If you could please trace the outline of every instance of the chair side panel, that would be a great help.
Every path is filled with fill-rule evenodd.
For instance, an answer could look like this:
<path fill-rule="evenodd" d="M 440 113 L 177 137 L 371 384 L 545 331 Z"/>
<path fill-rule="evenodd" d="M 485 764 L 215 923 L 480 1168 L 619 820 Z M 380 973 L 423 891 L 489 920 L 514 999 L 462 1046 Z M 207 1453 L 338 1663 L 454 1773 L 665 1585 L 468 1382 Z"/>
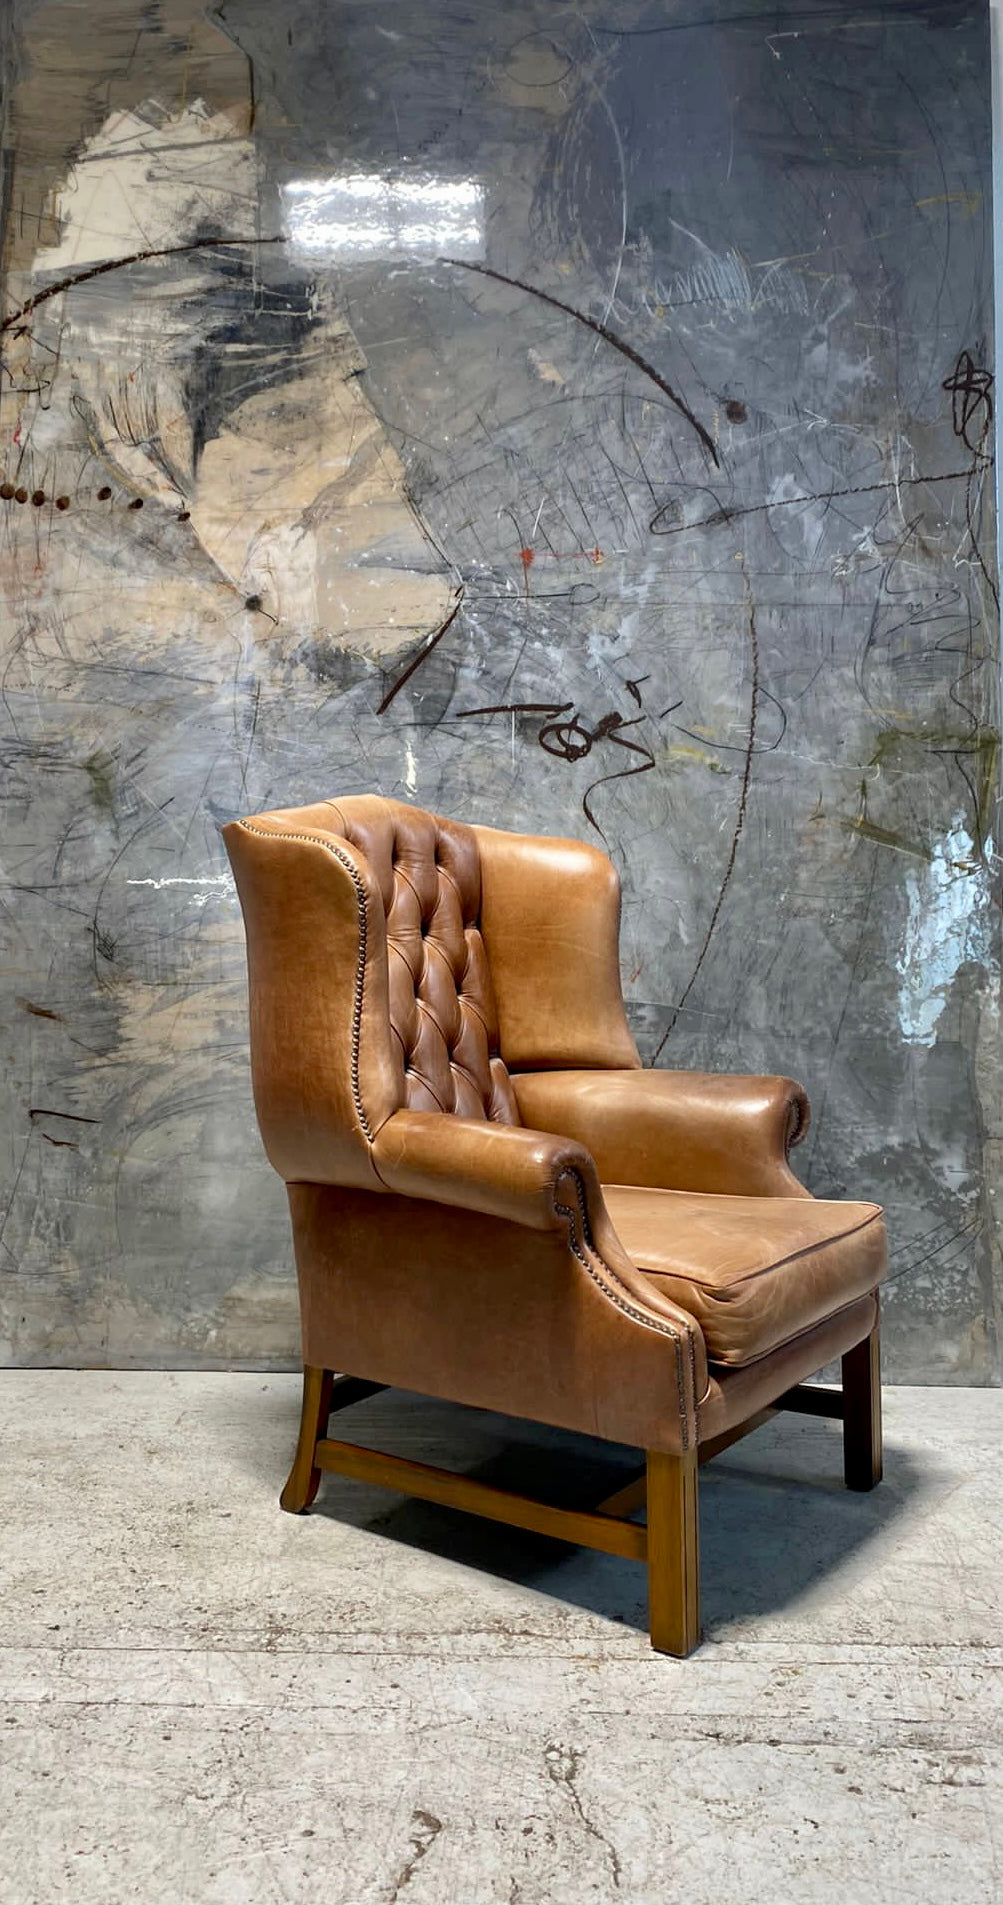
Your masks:
<path fill-rule="evenodd" d="M 447 1205 L 305 1184 L 288 1187 L 299 1280 L 305 1361 L 407 1389 L 633 1445 L 679 1451 L 694 1434 L 692 1389 L 680 1340 L 631 1319 L 582 1268 L 562 1231 L 542 1232 Z"/>
<path fill-rule="evenodd" d="M 366 869 L 335 834 L 317 828 L 317 808 L 263 815 L 223 829 L 242 905 L 247 936 L 252 1076 L 259 1127 L 271 1164 L 286 1179 L 380 1187 L 369 1153 L 373 1135 L 403 1100 L 401 1069 L 390 1035 L 384 914 L 380 895 Z"/>

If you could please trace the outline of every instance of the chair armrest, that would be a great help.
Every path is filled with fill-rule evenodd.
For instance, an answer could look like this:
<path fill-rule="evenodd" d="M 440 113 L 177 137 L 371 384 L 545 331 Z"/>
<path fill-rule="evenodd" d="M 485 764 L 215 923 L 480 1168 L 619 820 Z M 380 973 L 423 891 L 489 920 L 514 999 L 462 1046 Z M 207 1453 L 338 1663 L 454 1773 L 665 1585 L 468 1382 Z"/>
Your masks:
<path fill-rule="evenodd" d="M 807 1131 L 810 1110 L 802 1087 L 789 1078 L 630 1069 L 523 1073 L 511 1077 L 521 1115 L 536 1131 L 560 1133 L 588 1149 L 603 1182 L 712 1193 L 792 1197 L 809 1196 L 788 1165 L 788 1151 Z"/>
<path fill-rule="evenodd" d="M 402 1109 L 393 1114 L 382 1126 L 373 1144 L 372 1158 L 381 1181 L 390 1190 L 406 1196 L 423 1198 L 519 1223 L 534 1229 L 562 1229 L 566 1221 L 558 1196 L 559 1179 L 568 1171 L 595 1178 L 595 1167 L 585 1147 L 562 1136 L 518 1126 Z"/>
<path fill-rule="evenodd" d="M 527 1230 L 560 1232 L 578 1265 L 620 1311 L 670 1335 L 685 1346 L 690 1393 L 695 1407 L 707 1389 L 707 1361 L 702 1331 L 695 1318 L 668 1297 L 632 1263 L 616 1233 L 604 1201 L 594 1161 L 582 1146 L 564 1137 L 520 1127 L 401 1109 L 383 1124 L 372 1151 L 382 1183 L 398 1194 L 514 1223 Z M 505 1260 L 505 1247 L 501 1237 L 489 1255 Z"/>
<path fill-rule="evenodd" d="M 579 1396 L 571 1416 L 546 1414 L 543 1418 L 629 1442 L 646 1409 L 655 1408 L 643 1446 L 685 1447 L 697 1436 L 697 1409 L 709 1386 L 706 1348 L 700 1324 L 632 1264 L 611 1223 L 593 1161 L 583 1147 L 559 1135 L 441 1114 L 399 1110 L 384 1123 L 373 1144 L 373 1160 L 390 1197 L 310 1183 L 289 1186 L 300 1265 L 333 1252 L 330 1288 L 337 1291 L 338 1329 L 378 1330 L 357 1367 L 384 1371 L 381 1379 L 419 1388 L 430 1381 L 427 1353 L 434 1342 L 439 1394 L 534 1415 L 532 1368 L 540 1353 L 560 1391 Z M 346 1250 L 325 1210 L 350 1206 L 361 1197 L 366 1206 L 359 1232 L 368 1238 L 365 1274 L 351 1286 L 364 1294 L 360 1307 L 345 1283 Z M 392 1375 L 385 1374 L 388 1314 L 409 1318 Z M 627 1394 L 609 1403 L 597 1378 L 609 1355 L 626 1382 Z M 313 1307 L 328 1303 L 326 1274 L 304 1298 L 304 1341 L 312 1330 Z M 529 1389 L 518 1405 L 512 1399 L 513 1370 L 524 1370 Z M 414 1339 L 422 1344 L 425 1364 L 406 1362 Z M 428 1221 L 400 1199 L 424 1199 Z M 488 1368 L 483 1368 L 486 1317 L 490 1319 Z M 507 1372 L 501 1389 L 493 1388 L 498 1369 Z M 385 1295 L 372 1306 L 377 1286 Z"/>

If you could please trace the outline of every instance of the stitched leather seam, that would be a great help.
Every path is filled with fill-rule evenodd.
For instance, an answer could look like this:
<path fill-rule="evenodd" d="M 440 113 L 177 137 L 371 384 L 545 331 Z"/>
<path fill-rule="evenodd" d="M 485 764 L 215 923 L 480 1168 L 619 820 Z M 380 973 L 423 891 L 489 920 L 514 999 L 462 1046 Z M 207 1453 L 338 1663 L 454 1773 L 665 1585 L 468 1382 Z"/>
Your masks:
<path fill-rule="evenodd" d="M 449 1061 L 450 1069 L 459 1074 L 471 1087 L 478 1096 L 483 1105 L 485 1094 L 469 1067 L 458 1060 L 454 1057 L 450 1057 Z"/>
<path fill-rule="evenodd" d="M 415 1006 L 430 1022 L 448 1051 L 448 1039 L 443 1027 L 433 1008 L 415 992 Z M 463 1075 L 480 1098 L 483 1112 L 490 1097 L 490 1090 L 486 1091 L 481 1087 L 473 1073 L 451 1056 L 448 1061 L 451 1067 Z M 461 1022 L 457 1040 L 462 1036 L 463 1029 L 462 1018 L 464 1008 L 460 1008 Z M 422 1081 L 441 1104 L 436 1093 L 423 1077 Z M 412 1064 L 411 1070 L 420 1076 Z M 447 1116 L 446 1107 L 441 1106 L 443 1111 Z"/>
<path fill-rule="evenodd" d="M 681 1333 L 663 1320 L 648 1315 L 620 1293 L 624 1287 L 596 1248 L 589 1228 L 584 1187 L 580 1174 L 572 1167 L 562 1165 L 556 1177 L 570 1175 L 575 1188 L 582 1233 L 587 1247 L 610 1280 L 610 1285 L 598 1274 L 579 1245 L 576 1233 L 575 1214 L 570 1207 L 559 1203 L 557 1196 L 557 1177 L 552 1187 L 555 1209 L 568 1219 L 570 1247 L 590 1278 L 601 1290 L 606 1298 L 632 1320 L 669 1337 L 675 1348 L 677 1390 L 680 1413 L 682 1450 L 689 1448 L 689 1428 L 682 1360 Z M 693 1397 L 697 1396 L 695 1353 L 692 1333 L 688 1331 Z"/>
<path fill-rule="evenodd" d="M 424 978 L 427 968 L 430 951 L 435 952 L 445 966 L 448 977 L 454 988 L 454 996 L 457 996 L 456 979 L 448 953 L 437 939 L 430 933 L 423 939 L 425 969 L 420 977 Z M 416 986 L 415 993 L 416 1002 L 422 1009 L 432 1013 L 434 1008 L 422 998 Z"/>
<path fill-rule="evenodd" d="M 741 1295 L 746 1286 L 769 1274 L 855 1237 L 882 1220 L 882 1212 L 876 1209 L 874 1214 L 849 1228 L 832 1235 L 821 1237 L 786 1255 L 736 1275 L 729 1282 L 713 1283 L 684 1267 L 642 1266 L 647 1274 L 694 1285 L 698 1290 L 710 1292 L 720 1303 L 726 1303 Z"/>
<path fill-rule="evenodd" d="M 448 884 L 455 897 L 459 913 L 461 929 L 465 933 L 472 929 L 467 924 L 465 918 L 465 902 L 456 878 L 440 859 L 437 863 L 437 869 L 441 881 Z M 479 869 L 479 854 L 478 856 L 478 871 Z"/>
<path fill-rule="evenodd" d="M 418 1013 L 423 1014 L 443 1043 L 448 1049 L 448 1036 L 439 1018 L 433 1005 L 428 1002 L 416 991 L 414 997 L 415 1006 Z"/>
<path fill-rule="evenodd" d="M 802 1141 L 810 1128 L 811 1120 L 810 1108 L 805 1097 L 800 1095 L 791 1101 L 790 1110 L 794 1112 L 795 1122 L 787 1137 L 785 1149 L 787 1153 Z"/>
<path fill-rule="evenodd" d="M 408 1056 L 405 1042 L 396 1026 L 391 1019 L 390 1024 L 391 1034 L 397 1041 L 401 1049 L 402 1058 L 406 1066 Z"/>
<path fill-rule="evenodd" d="M 284 839 L 302 841 L 328 851 L 350 876 L 356 893 L 359 928 L 359 950 L 354 991 L 351 1042 L 351 1084 L 353 1100 L 360 1125 L 370 1145 L 374 1143 L 374 1135 L 362 1101 L 359 1071 L 361 1039 L 361 1027 L 368 931 L 365 888 L 360 875 L 347 854 L 342 853 L 332 842 L 318 840 L 314 834 L 289 831 L 277 832 L 256 827 L 245 820 L 239 824 L 246 830 L 264 839 Z"/>
<path fill-rule="evenodd" d="M 439 1094 L 423 1073 L 412 1062 L 405 1066 L 405 1083 L 408 1071 L 429 1094 L 435 1101 L 438 1111 L 438 1115 L 448 1116 L 452 1115 L 443 1104 Z M 411 1107 L 403 1107 L 407 1110 Z"/>
<path fill-rule="evenodd" d="M 471 1013 L 477 1020 L 485 1032 L 485 1037 L 489 1047 L 488 1056 L 493 1056 L 490 1050 L 490 1036 L 486 1019 L 478 1003 L 470 993 L 463 993 L 463 1008 Z M 460 988 L 464 984 L 467 975 L 466 968 L 460 979 Z"/>
<path fill-rule="evenodd" d="M 401 944 L 402 934 L 392 931 L 387 926 L 387 939 L 388 949 L 396 953 L 401 960 L 413 982 L 414 976 L 410 962 Z"/>
<path fill-rule="evenodd" d="M 402 885 L 406 885 L 412 893 L 419 910 L 419 920 L 424 919 L 424 909 L 422 901 L 412 880 L 402 866 L 402 862 L 399 857 L 392 869 L 393 877 L 400 879 Z M 389 923 L 389 909 L 387 909 L 387 915 Z M 395 903 L 392 898 L 391 906 Z M 433 913 L 437 909 L 433 906 Z"/>
<path fill-rule="evenodd" d="M 747 1362 L 739 1364 L 726 1363 L 719 1358 L 708 1358 L 709 1381 L 718 1379 L 722 1373 L 728 1379 L 758 1368 L 762 1363 L 766 1363 L 781 1350 L 795 1349 L 801 1343 L 840 1319 L 869 1297 L 878 1302 L 880 1288 L 876 1286 L 852 1299 L 837 1310 L 830 1313 Z M 866 1331 L 865 1336 L 858 1340 L 866 1340 Z"/>

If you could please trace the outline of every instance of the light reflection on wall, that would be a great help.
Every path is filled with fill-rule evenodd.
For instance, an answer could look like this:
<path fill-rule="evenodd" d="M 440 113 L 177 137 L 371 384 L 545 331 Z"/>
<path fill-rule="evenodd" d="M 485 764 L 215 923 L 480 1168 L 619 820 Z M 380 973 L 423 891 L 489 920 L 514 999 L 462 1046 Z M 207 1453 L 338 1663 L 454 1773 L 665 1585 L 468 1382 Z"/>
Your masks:
<path fill-rule="evenodd" d="M 292 253 L 314 262 L 339 262 L 354 256 L 482 256 L 484 243 L 483 186 L 471 179 L 449 181 L 427 177 L 397 179 L 365 174 L 350 174 L 323 178 L 292 180 L 282 188 L 286 229 Z"/>

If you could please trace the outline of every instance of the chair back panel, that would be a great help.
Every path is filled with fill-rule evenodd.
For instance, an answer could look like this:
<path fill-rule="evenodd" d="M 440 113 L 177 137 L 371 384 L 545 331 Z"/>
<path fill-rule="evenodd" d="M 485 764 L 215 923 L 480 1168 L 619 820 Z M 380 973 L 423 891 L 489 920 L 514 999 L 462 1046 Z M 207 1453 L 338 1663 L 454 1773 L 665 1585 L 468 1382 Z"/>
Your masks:
<path fill-rule="evenodd" d="M 521 1122 L 507 1069 L 499 1054 L 497 1015 L 489 967 L 480 928 L 481 885 L 479 848 L 472 828 L 389 799 L 361 795 L 326 803 L 329 820 L 366 864 L 380 892 L 386 917 L 390 1023 L 401 1066 L 401 1102 L 409 1108 L 517 1124 Z"/>

